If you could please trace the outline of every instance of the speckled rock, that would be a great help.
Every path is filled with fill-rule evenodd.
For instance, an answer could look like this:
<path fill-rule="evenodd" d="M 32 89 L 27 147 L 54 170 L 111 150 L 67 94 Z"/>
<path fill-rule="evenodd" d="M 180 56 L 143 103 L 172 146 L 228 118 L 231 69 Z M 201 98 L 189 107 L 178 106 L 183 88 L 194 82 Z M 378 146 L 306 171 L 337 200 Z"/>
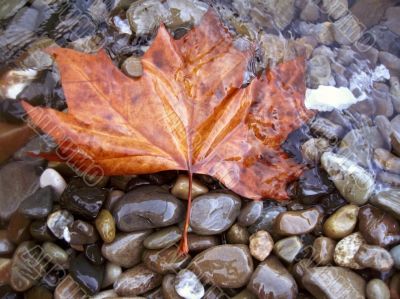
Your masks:
<path fill-rule="evenodd" d="M 205 235 L 211 235 L 220 233 L 227 230 L 231 226 L 238 216 L 240 212 L 241 204 L 240 198 L 235 195 L 218 192 L 212 192 L 201 196 L 200 196 L 193 200 L 190 221 L 190 225 L 194 233 Z"/>
<path fill-rule="evenodd" d="M 274 246 L 274 242 L 270 234 L 266 231 L 261 230 L 251 235 L 249 240 L 250 242 L 249 246 L 251 255 L 256 259 L 260 261 L 264 260 L 268 257 L 272 250 Z"/>
<path fill-rule="evenodd" d="M 248 282 L 253 271 L 253 262 L 248 247 L 244 245 L 220 245 L 208 249 L 196 255 L 189 266 L 192 271 L 200 276 L 204 282 L 209 283 L 222 288 L 239 288 L 243 286 Z"/>
<path fill-rule="evenodd" d="M 292 299 L 297 298 L 298 290 L 297 284 L 292 276 L 280 262 L 276 258 L 271 256 L 258 265 L 256 269 L 252 275 L 247 287 L 252 293 L 256 294 L 258 298 L 262 299 L 275 298 L 282 298 Z"/>
<path fill-rule="evenodd" d="M 184 216 L 184 208 L 183 203 L 165 190 L 157 186 L 148 185 L 146 186 L 139 187 L 125 194 L 115 205 L 113 215 L 119 230 L 127 232 L 143 230 L 153 228 L 159 228 L 175 224 L 183 220 Z M 148 221 L 143 221 L 143 218 L 148 219 Z"/>
<path fill-rule="evenodd" d="M 103 244 L 102 249 L 102 253 L 105 258 L 111 262 L 126 268 L 129 268 L 139 263 L 140 262 L 142 253 L 144 249 L 143 242 L 146 237 L 150 235 L 151 231 L 147 230 L 148 231 L 141 231 L 137 232 L 129 233 L 118 234 L 113 242 L 107 244 Z"/>
<path fill-rule="evenodd" d="M 365 240 L 359 232 L 356 232 L 344 238 L 338 242 L 335 248 L 334 256 L 334 260 L 337 265 L 354 269 L 362 269 L 363 267 L 356 261 L 355 257 L 361 245 L 365 243 Z"/>

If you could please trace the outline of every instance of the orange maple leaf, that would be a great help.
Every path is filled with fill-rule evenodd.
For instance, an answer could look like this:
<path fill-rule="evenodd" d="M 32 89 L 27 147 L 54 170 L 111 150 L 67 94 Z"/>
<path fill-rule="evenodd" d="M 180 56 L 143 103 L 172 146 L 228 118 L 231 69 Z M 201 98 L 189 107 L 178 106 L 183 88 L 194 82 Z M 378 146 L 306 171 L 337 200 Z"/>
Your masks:
<path fill-rule="evenodd" d="M 193 173 L 201 173 L 213 176 L 239 195 L 256 200 L 263 198 L 287 199 L 286 184 L 301 175 L 302 167 L 281 150 L 280 145 L 292 130 L 296 129 L 312 116 L 312 112 L 305 109 L 303 101 L 305 92 L 304 59 L 300 58 L 281 64 L 275 69 L 267 70 L 266 75 L 255 79 L 245 88 L 241 88 L 246 68 L 252 52 L 244 52 L 234 48 L 232 38 L 213 12 L 208 12 L 203 18 L 201 25 L 193 29 L 180 40 L 174 40 L 164 26 L 160 27 L 154 42 L 142 58 L 143 74 L 139 79 L 128 78 L 115 66 L 103 51 L 95 55 L 90 55 L 60 48 L 51 50 L 61 73 L 62 85 L 68 102 L 68 113 L 63 113 L 52 109 L 31 107 L 28 103 L 22 103 L 34 123 L 58 142 L 60 153 L 68 154 L 69 162 L 83 170 L 95 163 L 105 175 L 119 175 L 151 173 L 168 170 L 188 170 L 190 185 Z M 188 209 L 181 250 L 187 251 L 186 236 L 191 204 L 191 194 L 189 194 Z"/>

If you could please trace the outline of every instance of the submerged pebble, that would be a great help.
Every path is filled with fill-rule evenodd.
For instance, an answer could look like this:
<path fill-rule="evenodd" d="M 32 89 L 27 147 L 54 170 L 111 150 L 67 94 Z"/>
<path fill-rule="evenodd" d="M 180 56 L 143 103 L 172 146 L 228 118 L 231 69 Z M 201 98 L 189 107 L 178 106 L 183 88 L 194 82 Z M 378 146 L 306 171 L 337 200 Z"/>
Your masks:
<path fill-rule="evenodd" d="M 345 157 L 334 154 L 330 152 L 325 152 L 321 158 L 322 165 L 327 172 L 342 196 L 351 203 L 357 205 L 365 204 L 371 196 L 375 188 L 375 184 L 372 175 L 352 161 Z"/>

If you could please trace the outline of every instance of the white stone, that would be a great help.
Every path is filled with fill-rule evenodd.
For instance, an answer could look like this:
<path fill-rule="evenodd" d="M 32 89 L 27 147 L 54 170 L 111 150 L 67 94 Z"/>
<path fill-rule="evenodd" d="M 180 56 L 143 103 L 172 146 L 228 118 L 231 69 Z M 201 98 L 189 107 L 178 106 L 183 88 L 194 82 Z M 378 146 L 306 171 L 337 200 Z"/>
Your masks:
<path fill-rule="evenodd" d="M 344 87 L 340 87 L 328 86 L 321 85 L 316 89 L 306 89 L 305 104 L 306 108 L 311 109 L 322 111 L 331 111 L 335 109 L 343 110 L 354 104 L 361 100 L 357 99 L 349 89 Z"/>
<path fill-rule="evenodd" d="M 203 297 L 205 292 L 204 287 L 201 283 L 197 276 L 192 272 L 188 270 L 184 269 L 179 272 L 175 280 L 175 289 L 178 294 L 182 297 L 186 299 L 199 299 Z"/>
<path fill-rule="evenodd" d="M 58 195 L 61 195 L 67 186 L 67 184 L 64 179 L 56 170 L 49 168 L 44 171 L 40 177 L 40 187 L 43 188 L 47 186 L 51 186 L 55 191 Z"/>
<path fill-rule="evenodd" d="M 120 16 L 116 15 L 118 16 L 114 16 L 113 19 L 114 24 L 117 28 L 119 32 L 119 33 L 131 35 L 132 33 L 131 29 L 129 25 L 129 23 L 127 19 L 122 19 Z"/>

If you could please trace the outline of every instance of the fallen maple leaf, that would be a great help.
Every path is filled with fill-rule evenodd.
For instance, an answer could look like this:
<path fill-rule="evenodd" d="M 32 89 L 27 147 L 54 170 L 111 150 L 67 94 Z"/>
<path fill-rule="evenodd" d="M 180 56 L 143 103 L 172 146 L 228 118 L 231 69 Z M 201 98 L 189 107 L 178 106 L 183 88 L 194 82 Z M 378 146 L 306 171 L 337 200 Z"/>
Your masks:
<path fill-rule="evenodd" d="M 115 66 L 103 51 L 95 55 L 84 54 L 68 49 L 51 49 L 61 72 L 62 85 L 68 102 L 68 114 L 45 108 L 33 108 L 27 103 L 22 104 L 35 124 L 55 139 L 61 152 L 73 154 L 69 161 L 83 170 L 94 162 L 108 175 L 144 174 L 168 170 L 188 170 L 191 185 L 192 172 L 212 175 L 241 196 L 257 200 L 263 198 L 287 199 L 286 184 L 300 176 L 302 166 L 298 165 L 281 150 L 280 145 L 292 130 L 297 128 L 311 117 L 312 113 L 306 110 L 303 104 L 305 90 L 303 58 L 280 64 L 276 69 L 267 71 L 266 75 L 252 81 L 248 87 L 241 88 L 246 67 L 253 52 L 242 52 L 234 47 L 232 38 L 213 12 L 208 12 L 203 18 L 201 25 L 192 30 L 180 40 L 174 40 L 164 26 L 160 27 L 153 43 L 143 57 L 143 75 L 138 79 L 128 78 Z M 187 252 L 186 236 L 191 206 L 191 190 L 190 186 L 187 216 L 181 250 Z"/>

